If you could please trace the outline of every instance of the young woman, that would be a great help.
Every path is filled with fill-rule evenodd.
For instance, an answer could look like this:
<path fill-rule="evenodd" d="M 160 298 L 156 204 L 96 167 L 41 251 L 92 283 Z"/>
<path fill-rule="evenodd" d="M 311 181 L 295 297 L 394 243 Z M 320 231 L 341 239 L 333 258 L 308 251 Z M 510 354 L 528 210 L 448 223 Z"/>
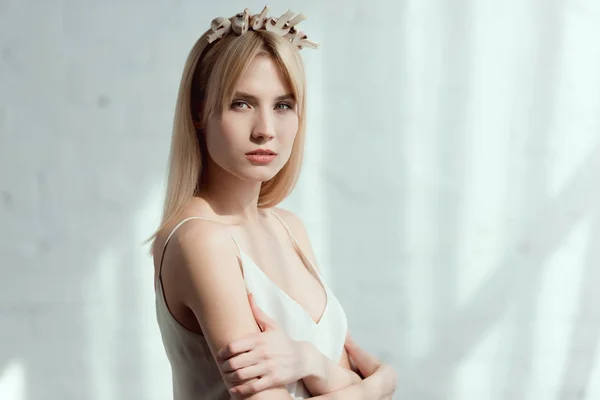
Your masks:
<path fill-rule="evenodd" d="M 163 341 L 171 366 L 175 400 L 244 398 L 249 399 L 301 399 L 310 398 L 377 399 L 390 398 L 395 388 L 395 374 L 389 365 L 382 364 L 356 346 L 347 334 L 347 322 L 344 310 L 321 276 L 303 223 L 294 213 L 275 206 L 290 194 L 299 175 L 304 147 L 306 116 L 304 67 L 299 52 L 303 47 L 318 47 L 294 27 L 305 17 L 288 12 L 279 18 L 267 18 L 267 7 L 259 14 L 250 17 L 247 10 L 229 19 L 217 18 L 192 48 L 184 69 L 175 114 L 167 189 L 162 224 L 151 238 L 155 269 L 156 313 Z M 350 368 L 353 360 L 357 369 Z"/>

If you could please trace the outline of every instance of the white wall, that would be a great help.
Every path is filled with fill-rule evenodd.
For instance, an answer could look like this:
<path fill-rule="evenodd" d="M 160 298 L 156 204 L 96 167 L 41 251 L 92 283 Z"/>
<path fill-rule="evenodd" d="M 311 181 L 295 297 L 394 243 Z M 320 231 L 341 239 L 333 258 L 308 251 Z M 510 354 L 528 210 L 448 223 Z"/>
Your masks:
<path fill-rule="evenodd" d="M 600 398 L 599 338 L 600 334 L 600 213 L 600 3 L 594 0 L 459 0 L 349 1 L 290 1 L 288 7 L 308 15 L 301 28 L 322 48 L 303 51 L 309 82 L 309 135 L 302 183 L 284 205 L 303 216 L 325 275 L 346 309 L 357 342 L 398 368 L 400 378 L 397 399 L 426 400 L 559 400 Z M 151 259 L 140 244 L 158 223 L 176 91 L 187 51 L 215 16 L 230 16 L 246 7 L 260 12 L 263 2 L 137 1 L 63 1 L 3 0 L 0 7 L 0 400 L 169 399 L 170 373 L 154 318 Z M 287 6 L 272 3 L 273 13 L 282 14 Z"/>

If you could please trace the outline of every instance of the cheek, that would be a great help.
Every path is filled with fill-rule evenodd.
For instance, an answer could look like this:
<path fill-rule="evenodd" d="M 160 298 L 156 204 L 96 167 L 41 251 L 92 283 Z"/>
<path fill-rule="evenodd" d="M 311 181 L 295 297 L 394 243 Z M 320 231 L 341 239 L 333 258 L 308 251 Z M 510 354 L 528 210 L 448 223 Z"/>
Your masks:
<path fill-rule="evenodd" d="M 236 128 L 235 124 L 224 122 L 215 126 L 207 137 L 207 146 L 209 151 L 214 158 L 229 152 L 236 147 L 238 139 L 236 141 Z"/>
<path fill-rule="evenodd" d="M 297 116 L 290 116 L 290 117 L 283 119 L 279 128 L 279 135 L 283 141 L 291 146 L 292 142 L 293 143 L 298 131 L 299 125 Z"/>
<path fill-rule="evenodd" d="M 230 141 L 230 137 L 227 136 L 224 131 L 216 130 L 206 136 L 207 152 L 211 160 L 222 168 L 226 169 L 230 169 L 231 148 L 232 144 Z"/>

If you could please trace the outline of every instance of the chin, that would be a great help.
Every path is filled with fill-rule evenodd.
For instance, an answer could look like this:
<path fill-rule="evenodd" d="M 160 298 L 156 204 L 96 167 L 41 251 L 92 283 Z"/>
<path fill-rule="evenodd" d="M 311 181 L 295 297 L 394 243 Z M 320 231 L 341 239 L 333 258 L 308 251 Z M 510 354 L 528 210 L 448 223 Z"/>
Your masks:
<path fill-rule="evenodd" d="M 263 171 L 265 172 L 252 174 L 252 177 L 249 179 L 257 180 L 255 181 L 265 182 L 270 180 L 277 175 L 277 172 Z"/>
<path fill-rule="evenodd" d="M 275 170 L 274 168 L 258 168 L 254 167 L 250 169 L 243 171 L 239 171 L 236 173 L 232 173 L 242 180 L 258 182 L 265 182 L 271 180 L 275 176 L 276 176 L 280 169 Z"/>

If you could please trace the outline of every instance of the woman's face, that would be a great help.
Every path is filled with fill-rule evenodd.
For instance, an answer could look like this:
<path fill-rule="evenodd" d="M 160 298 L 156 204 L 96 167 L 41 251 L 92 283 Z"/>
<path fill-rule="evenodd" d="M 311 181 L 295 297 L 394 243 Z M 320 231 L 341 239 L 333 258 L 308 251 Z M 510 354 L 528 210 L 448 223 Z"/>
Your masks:
<path fill-rule="evenodd" d="M 232 100 L 220 117 L 216 116 L 210 119 L 206 131 L 206 141 L 208 153 L 214 164 L 233 175 L 244 180 L 266 181 L 274 177 L 283 167 L 290 157 L 294 140 L 298 130 L 298 117 L 295 100 L 287 83 L 279 73 L 274 62 L 268 56 L 257 56 L 251 63 L 248 69 L 240 78 L 236 86 Z M 247 153 L 259 150 L 271 150 L 276 155 L 268 157 L 252 156 Z"/>

